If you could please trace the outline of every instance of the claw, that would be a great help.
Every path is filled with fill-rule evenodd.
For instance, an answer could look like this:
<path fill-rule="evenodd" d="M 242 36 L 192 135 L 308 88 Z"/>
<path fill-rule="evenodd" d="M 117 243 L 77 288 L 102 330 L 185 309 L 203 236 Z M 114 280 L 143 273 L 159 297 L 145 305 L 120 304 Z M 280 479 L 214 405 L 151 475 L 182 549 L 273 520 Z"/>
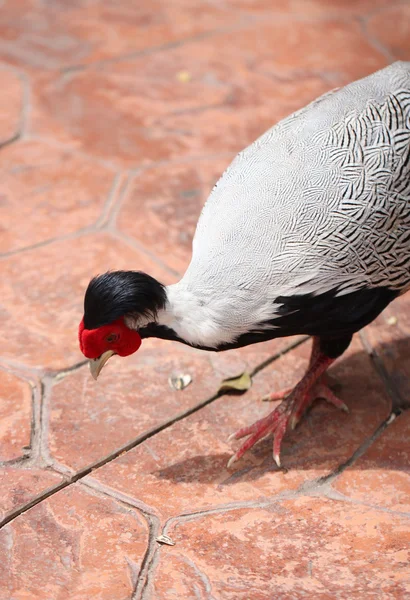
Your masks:
<path fill-rule="evenodd" d="M 290 419 L 290 423 L 289 423 L 291 431 L 292 430 L 294 430 L 298 424 L 300 419 L 295 415 L 292 415 Z"/>
<path fill-rule="evenodd" d="M 233 432 L 235 433 L 230 434 L 226 441 L 228 442 L 226 443 L 229 443 L 233 441 L 234 440 L 236 440 L 236 433 L 238 432 Z"/>
<path fill-rule="evenodd" d="M 230 469 L 234 463 L 236 463 L 238 459 L 237 459 L 236 455 L 233 455 L 229 460 L 227 464 L 227 469 Z"/>
<path fill-rule="evenodd" d="M 320 384 L 316 389 L 316 397 L 322 398 L 337 408 L 347 413 L 349 412 L 347 405 L 335 395 L 333 391 L 326 385 Z"/>
<path fill-rule="evenodd" d="M 256 422 L 252 426 L 242 428 L 229 436 L 228 442 L 249 436 L 228 462 L 227 467 L 229 468 L 238 460 L 257 442 L 269 434 L 273 434 L 273 458 L 277 466 L 281 468 L 280 453 L 282 441 L 288 428 L 295 429 L 306 410 L 315 398 L 320 397 L 341 410 L 348 412 L 348 407 L 331 391 L 322 378 L 325 372 L 334 360 L 318 352 L 313 352 L 308 372 L 290 393 L 289 389 L 263 396 L 263 401 L 276 400 L 287 396 L 270 414 Z"/>
<path fill-rule="evenodd" d="M 277 427 L 274 433 L 273 448 L 273 457 L 279 469 L 281 465 L 280 460 L 280 452 L 283 438 L 286 432 L 287 424 L 288 419 L 286 418 L 279 422 Z"/>
<path fill-rule="evenodd" d="M 279 455 L 274 453 L 273 456 L 273 458 L 279 469 L 281 466 L 280 457 Z"/>

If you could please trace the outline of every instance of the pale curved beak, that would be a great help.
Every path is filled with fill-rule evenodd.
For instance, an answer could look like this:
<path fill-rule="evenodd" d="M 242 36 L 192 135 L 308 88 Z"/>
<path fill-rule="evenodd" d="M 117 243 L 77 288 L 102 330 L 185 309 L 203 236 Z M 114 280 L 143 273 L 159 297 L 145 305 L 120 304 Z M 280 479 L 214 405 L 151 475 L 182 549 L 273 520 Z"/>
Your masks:
<path fill-rule="evenodd" d="M 110 350 L 103 353 L 99 358 L 90 360 L 89 363 L 91 374 L 96 381 L 102 369 L 111 356 L 112 356 L 116 353 Z"/>

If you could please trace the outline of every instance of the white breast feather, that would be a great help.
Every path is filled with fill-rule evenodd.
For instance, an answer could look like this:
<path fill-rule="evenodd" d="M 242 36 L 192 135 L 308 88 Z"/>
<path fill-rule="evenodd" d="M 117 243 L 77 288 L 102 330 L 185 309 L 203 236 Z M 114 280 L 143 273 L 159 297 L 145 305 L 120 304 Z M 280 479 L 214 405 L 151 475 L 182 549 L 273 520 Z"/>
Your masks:
<path fill-rule="evenodd" d="M 185 312 L 174 326 L 187 332 L 186 339 L 197 339 L 210 345 L 233 340 L 259 323 L 274 317 L 277 296 L 310 293 L 316 294 L 338 288 L 340 295 L 360 288 L 384 286 L 403 291 L 410 287 L 410 62 L 399 62 L 362 80 L 326 95 L 276 125 L 238 155 L 214 188 L 201 213 L 194 240 L 192 261 L 183 279 L 173 287 L 172 297 L 184 298 Z"/>

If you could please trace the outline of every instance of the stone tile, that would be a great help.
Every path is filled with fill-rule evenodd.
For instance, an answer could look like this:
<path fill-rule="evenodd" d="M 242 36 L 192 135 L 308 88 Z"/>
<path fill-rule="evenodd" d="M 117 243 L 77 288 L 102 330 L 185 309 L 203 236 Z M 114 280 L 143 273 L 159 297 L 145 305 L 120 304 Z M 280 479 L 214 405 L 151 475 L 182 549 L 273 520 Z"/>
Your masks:
<path fill-rule="evenodd" d="M 319 74 L 333 80 L 334 84 L 331 88 L 348 83 L 353 80 L 363 77 L 386 65 L 386 58 L 365 39 L 359 26 L 355 21 L 328 18 L 323 20 L 313 20 L 308 23 L 291 19 L 260 25 L 246 32 L 243 38 L 240 55 L 248 69 L 272 78 L 276 76 L 275 87 L 279 88 L 287 81 Z M 233 33 L 228 39 L 233 41 L 237 36 Z M 359 53 L 362 58 L 360 66 L 357 59 Z M 253 55 L 248 53 L 253 49 Z"/>
<path fill-rule="evenodd" d="M 77 0 L 68 3 L 64 0 L 40 3 L 33 0 L 6 0 L 3 4 L 3 9 L 0 19 L 0 59 L 12 64 L 16 64 L 28 69 L 61 69 L 107 59 L 114 59 L 131 53 L 148 51 L 168 44 L 177 43 L 187 38 L 205 33 L 225 24 L 231 25 L 238 18 L 234 11 L 227 12 L 216 4 L 205 2 L 191 2 L 183 0 L 170 4 L 161 0 L 154 0 L 148 4 L 129 0 L 119 3 L 114 0 L 103 0 L 99 1 Z"/>
<path fill-rule="evenodd" d="M 273 339 L 269 341 L 251 345 L 228 352 L 210 353 L 210 359 L 216 375 L 222 380 L 226 378 L 234 377 L 241 374 L 245 371 L 252 373 L 254 369 L 284 352 L 293 345 L 306 339 L 303 335 L 290 337 Z M 290 385 L 297 380 L 291 377 Z M 274 365 L 267 368 L 274 369 Z M 301 375 L 304 373 L 302 369 Z"/>
<path fill-rule="evenodd" d="M 130 510 L 108 498 L 95 497 L 76 484 L 56 494 L 19 517 L 0 531 L 0 552 L 4 558 L 0 564 L 0 590 L 3 598 L 47 600 L 59 600 L 64 597 L 73 600 L 93 599 L 106 600 L 131 598 L 148 541 L 148 532 L 146 522 L 136 511 Z"/>
<path fill-rule="evenodd" d="M 253 355 L 238 351 L 218 355 L 197 350 L 173 342 L 149 339 L 144 341 L 140 351 L 126 359 L 115 357 L 107 364 L 97 382 L 92 379 L 87 365 L 56 382 L 52 389 L 49 404 L 50 421 L 49 426 L 50 436 L 49 441 L 51 456 L 64 466 L 77 470 L 109 454 L 128 442 L 171 418 L 216 394 L 223 379 L 252 368 L 264 360 L 270 349 L 272 355 L 290 343 L 287 339 L 275 340 L 266 345 L 265 349 L 255 347 Z M 180 391 L 170 389 L 168 377 L 176 373 L 190 374 L 193 382 L 185 389 Z"/>
<path fill-rule="evenodd" d="M 62 480 L 61 476 L 52 472 L 39 469 L 35 467 L 28 469 L 11 466 L 2 466 L 0 469 L 0 487 L 1 491 L 0 500 L 0 520 L 6 517 L 11 511 L 23 506 L 37 496 L 53 486 L 59 484 Z"/>
<path fill-rule="evenodd" d="M 80 230 L 95 223 L 100 215 L 112 189 L 115 175 L 113 171 L 81 156 L 41 142 L 26 141 L 6 147 L 2 152 L 0 194 L 3 216 L 1 224 L 0 253 L 19 249 Z"/>
<path fill-rule="evenodd" d="M 283 1 L 277 0 L 225 0 L 224 5 L 236 11 L 241 10 L 245 13 L 254 15 L 274 18 L 282 15 L 280 14 L 289 14 L 294 18 L 300 19 L 305 18 L 308 23 L 313 19 L 318 18 L 340 17 L 353 19 L 352 17 L 365 15 L 390 4 L 389 0 L 287 0 Z"/>
<path fill-rule="evenodd" d="M 76 235 L 81 228 L 96 222 L 112 187 L 115 171 L 99 165 L 98 157 L 122 167 L 150 166 L 134 176 L 118 219 L 119 229 L 175 270 L 183 272 L 190 257 L 190 241 L 201 206 L 228 156 L 245 147 L 272 124 L 329 89 L 386 65 L 378 42 L 396 58 L 408 58 L 407 4 L 389 0 L 226 0 L 222 3 L 186 0 L 142 2 L 103 0 L 4 0 L 0 17 L 0 59 L 30 73 L 32 105 L 28 114 L 30 131 L 66 144 L 66 152 L 45 142 L 19 141 L 3 148 L 1 204 L 7 208 L 2 218 L 0 252 L 8 252 L 71 233 L 75 237 L 4 259 L 0 316 L 8 335 L 0 354 L 7 361 L 47 370 L 70 367 L 83 359 L 76 342 L 84 291 L 91 275 L 112 268 L 141 268 L 168 284 L 172 280 L 156 261 L 107 234 Z M 340 394 L 352 410 L 346 417 L 319 401 L 298 429 L 286 437 L 282 458 L 288 472 L 273 467 L 270 440 L 265 440 L 229 473 L 225 467 L 233 447 L 225 442 L 230 432 L 274 409 L 258 401 L 265 392 L 295 383 L 303 373 L 310 349 L 306 343 L 257 374 L 253 388 L 243 396 L 226 396 L 158 434 L 93 474 L 93 484 L 112 488 L 150 505 L 161 518 L 249 501 L 247 509 L 201 516 L 172 525 L 169 532 L 177 546 L 160 548 L 153 598 L 211 598 L 238 600 L 282 598 L 403 598 L 409 596 L 409 526 L 403 512 L 409 513 L 408 441 L 409 413 L 403 415 L 333 484 L 347 502 L 302 498 L 263 508 L 259 503 L 333 471 L 369 437 L 389 411 L 389 401 L 358 340 L 331 371 L 344 384 Z M 49 441 L 53 458 L 74 470 L 100 459 L 134 437 L 212 395 L 222 378 L 252 369 L 292 341 L 280 339 L 228 353 L 205 354 L 168 342 L 146 341 L 139 353 L 128 359 L 112 359 L 95 385 L 84 366 L 55 383 L 43 414 L 50 414 Z M 41 503 L 0 530 L 0 599 L 130 599 L 148 543 L 148 528 L 139 513 L 76 484 Z M 409 398 L 410 301 L 406 296 L 395 302 L 366 331 L 403 399 Z M 30 442 L 30 387 L 19 379 L 0 372 L 0 461 L 21 457 Z M 62 480 L 62 476 L 23 463 L 0 469 L 0 519 Z M 1 66 L 4 92 L 0 101 L 0 145 L 14 138 L 27 114 L 23 102 L 25 84 L 18 73 Z M 167 376 L 177 369 L 191 373 L 194 383 L 181 393 L 168 389 Z M 361 27 L 358 17 L 366 19 L 369 38 Z M 84 150 L 97 159 L 87 159 L 73 149 Z M 86 71 L 75 67 L 104 61 Z M 156 161 L 177 160 L 173 163 L 151 166 Z"/>
<path fill-rule="evenodd" d="M 0 369 L 0 462 L 12 460 L 26 455 L 30 445 L 32 391 L 29 383 L 21 380 L 16 376 Z"/>
<path fill-rule="evenodd" d="M 375 38 L 398 60 L 408 60 L 410 55 L 410 5 L 407 3 L 403 3 L 397 6 L 390 6 L 384 10 L 376 13 L 367 23 L 367 31 Z"/>
<path fill-rule="evenodd" d="M 273 462 L 271 440 L 267 438 L 230 471 L 225 468 L 234 444 L 227 444 L 228 435 L 237 429 L 260 418 L 274 408 L 273 403 L 269 405 L 258 401 L 267 391 L 295 384 L 304 373 L 310 348 L 305 344 L 289 353 L 255 376 L 253 386 L 247 394 L 224 396 L 196 413 L 157 434 L 126 454 L 99 469 L 92 475 L 95 480 L 146 503 L 163 519 L 180 514 L 195 512 L 234 502 L 253 501 L 297 488 L 304 482 L 332 472 L 352 455 L 359 445 L 371 435 L 388 412 L 388 401 L 383 392 L 379 381 L 374 378 L 369 359 L 356 340 L 351 348 L 330 372 L 344 385 L 339 395 L 349 406 L 351 412 L 348 416 L 318 401 L 298 428 L 286 436 L 283 447 L 282 461 L 288 472 L 278 471 Z"/>
<path fill-rule="evenodd" d="M 0 99 L 0 144 L 2 145 L 10 141 L 20 132 L 22 121 L 24 90 L 24 86 L 22 78 L 14 71 L 7 69 L 0 65 L 0 75 L 2 83 L 2 93 Z M 0 196 L 0 206 L 2 206 L 1 194 Z"/>
<path fill-rule="evenodd" d="M 183 274 L 190 261 L 192 240 L 200 212 L 212 188 L 232 159 L 225 157 L 215 159 L 160 166 L 145 170 L 134 177 L 124 199 L 117 223 L 118 229 L 133 237 L 149 249 L 155 249 L 155 254 L 171 267 Z"/>
<path fill-rule="evenodd" d="M 410 365 L 408 359 L 410 352 L 410 294 L 405 294 L 391 303 L 383 313 L 365 329 L 366 336 L 371 345 L 382 359 L 385 368 L 395 388 L 400 396 L 402 406 L 409 406 L 410 388 Z"/>
<path fill-rule="evenodd" d="M 206 352 L 197 351 L 174 343 L 157 340 L 144 340 L 142 347 L 137 353 L 126 359 L 114 356 L 107 365 L 96 383 L 93 379 L 87 366 L 74 372 L 52 387 L 50 402 L 50 450 L 53 457 L 61 463 L 76 470 L 114 451 L 129 441 L 212 395 L 217 391 L 219 382 L 216 378 Z M 176 373 L 190 374 L 193 381 L 186 389 L 177 391 L 170 388 L 168 381 L 169 376 Z"/>
<path fill-rule="evenodd" d="M 164 46 L 182 42 L 191 38 L 225 29 L 232 29 L 235 24 L 246 23 L 250 17 L 263 15 L 268 19 L 282 18 L 287 15 L 294 18 L 287 23 L 288 28 L 297 25 L 294 16 L 308 19 L 309 27 L 315 18 L 363 15 L 380 6 L 388 5 L 387 0 L 362 0 L 358 2 L 342 0 L 299 0 L 295 1 L 249 0 L 228 0 L 223 4 L 184 0 L 177 0 L 171 5 L 163 0 L 155 0 L 148 4 L 131 2 L 100 1 L 77 0 L 68 3 L 63 0 L 55 0 L 50 8 L 50 3 L 39 3 L 34 0 L 5 0 L 0 18 L 0 60 L 30 70 L 46 69 L 51 70 L 68 68 L 103 60 L 116 59 L 130 54 L 164 48 Z"/>
<path fill-rule="evenodd" d="M 279 19 L 251 28 L 218 35 L 161 52 L 70 74 L 57 79 L 47 74 L 36 79 L 32 125 L 33 131 L 60 139 L 66 143 L 83 148 L 97 156 L 108 158 L 124 165 L 135 166 L 161 160 L 238 151 L 279 120 L 331 88 L 370 73 L 386 64 L 384 56 L 365 40 L 358 25 L 338 20 L 314 21 L 307 28 L 304 22 Z M 188 81 L 180 76 L 180 72 L 188 74 Z"/>
<path fill-rule="evenodd" d="M 364 502 L 374 506 L 378 506 L 404 512 L 410 513 L 410 475 L 408 467 L 410 460 L 410 452 L 408 443 L 410 432 L 410 413 L 406 412 L 396 419 L 358 460 L 341 475 L 333 484 L 336 489 L 350 498 Z"/>
<path fill-rule="evenodd" d="M 365 598 L 370 600 L 406 598 L 410 593 L 410 583 L 408 570 L 410 534 L 409 519 L 403 516 L 381 512 L 370 508 L 324 499 L 302 497 L 262 508 L 245 509 L 198 516 L 196 519 L 174 523 L 167 532 L 175 542 L 175 547 L 161 547 L 159 562 L 153 583 L 152 593 L 156 600 L 176 600 L 180 598 L 208 598 L 212 596 L 221 600 L 270 600 L 274 598 L 300 600 L 313 597 L 322 600 L 353 598 Z"/>
<path fill-rule="evenodd" d="M 3 326 L 13 333 L 0 351 L 4 358 L 29 366 L 44 369 L 64 369 L 85 359 L 78 347 L 78 325 L 82 317 L 84 292 L 92 276 L 111 269 L 139 269 L 147 272 L 165 283 L 170 283 L 170 276 L 158 264 L 141 252 L 136 251 L 105 233 L 82 235 L 75 239 L 58 242 L 2 259 L 2 283 L 1 316 Z"/>

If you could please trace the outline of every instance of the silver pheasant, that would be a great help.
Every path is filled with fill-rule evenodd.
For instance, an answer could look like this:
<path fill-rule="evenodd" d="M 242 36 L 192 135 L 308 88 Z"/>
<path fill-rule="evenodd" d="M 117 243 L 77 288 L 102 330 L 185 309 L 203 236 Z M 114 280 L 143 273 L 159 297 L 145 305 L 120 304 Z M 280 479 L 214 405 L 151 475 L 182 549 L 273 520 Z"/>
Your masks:
<path fill-rule="evenodd" d="M 235 439 L 250 436 L 230 461 L 236 460 L 259 439 L 270 433 L 274 433 L 274 456 L 278 464 L 281 441 L 289 425 L 294 426 L 315 397 L 321 396 L 339 408 L 347 409 L 327 386 L 324 377 L 326 369 L 348 346 L 354 333 L 370 322 L 397 296 L 410 289 L 410 62 L 398 62 L 368 77 L 325 95 L 276 125 L 238 155 L 215 186 L 201 213 L 193 243 L 192 261 L 180 282 L 166 287 L 144 273 L 130 271 L 109 273 L 92 279 L 85 294 L 84 318 L 80 327 L 80 343 L 84 354 L 90 358 L 93 373 L 96 377 L 108 357 L 115 353 L 125 356 L 138 349 L 142 338 L 153 336 L 177 341 L 208 350 L 220 351 L 283 336 L 306 333 L 315 337 L 307 374 L 274 411 L 250 427 L 243 428 L 234 435 Z M 282 393 L 273 393 L 270 398 L 280 398 Z"/>

